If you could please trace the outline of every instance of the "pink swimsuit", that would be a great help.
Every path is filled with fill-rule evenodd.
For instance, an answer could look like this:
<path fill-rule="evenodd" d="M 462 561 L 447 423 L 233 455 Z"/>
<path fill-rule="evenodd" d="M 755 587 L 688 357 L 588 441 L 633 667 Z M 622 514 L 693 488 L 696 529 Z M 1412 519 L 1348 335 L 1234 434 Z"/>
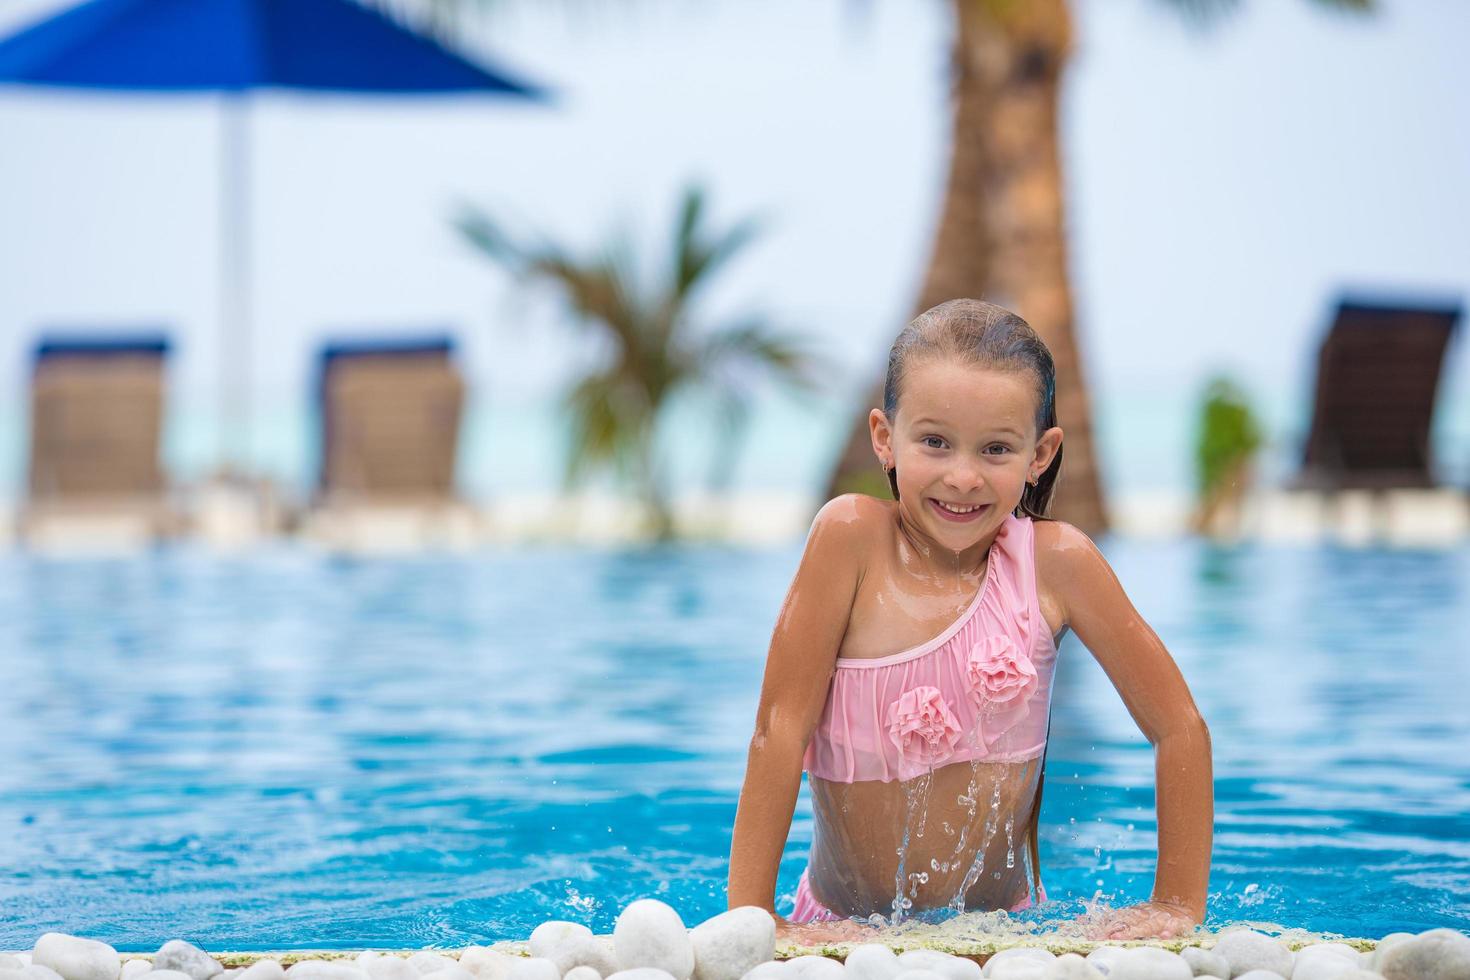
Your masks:
<path fill-rule="evenodd" d="M 985 580 L 978 594 L 958 620 L 930 641 L 893 655 L 876 658 L 838 658 L 825 706 L 806 750 L 803 767 L 812 776 L 835 782 L 908 780 L 945 765 L 960 762 L 1022 762 L 1043 755 L 1047 739 L 1051 689 L 1056 653 L 1053 637 L 1040 611 L 1035 574 L 1034 529 L 1031 519 L 1008 514 L 991 548 Z M 803 871 L 792 922 L 838 918 L 814 899 Z M 1028 895 L 1012 912 L 1032 904 Z"/>

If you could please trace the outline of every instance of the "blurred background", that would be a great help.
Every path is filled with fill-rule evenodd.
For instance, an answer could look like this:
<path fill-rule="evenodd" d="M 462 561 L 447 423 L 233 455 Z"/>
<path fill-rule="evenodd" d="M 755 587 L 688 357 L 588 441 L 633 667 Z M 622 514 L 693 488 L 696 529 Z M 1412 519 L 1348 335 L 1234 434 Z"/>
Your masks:
<path fill-rule="evenodd" d="M 393 12 L 544 98 L 472 93 L 392 95 L 266 87 L 232 95 L 8 85 L 0 102 L 7 234 L 0 236 L 6 389 L 0 420 L 0 479 L 13 511 L 27 501 L 28 399 L 37 342 L 45 337 L 167 336 L 159 468 L 181 512 L 208 526 L 206 486 L 223 470 L 269 484 L 283 506 L 299 510 L 318 500 L 322 464 L 321 349 L 332 342 L 450 339 L 464 390 L 452 489 L 501 535 L 607 533 L 608 515 L 574 521 L 556 506 L 571 434 L 562 394 L 614 350 L 604 329 L 578 326 L 557 284 L 487 257 L 456 224 L 472 208 L 521 238 L 544 238 L 589 263 L 621 233 L 651 279 L 672 248 L 682 192 L 702 186 L 709 240 L 753 218 L 759 226 L 732 258 L 710 271 L 689 311 L 694 334 L 755 315 L 824 358 L 804 393 L 757 369 L 743 383 L 749 427 L 726 452 L 721 497 L 742 499 L 731 534 L 799 535 L 829 486 L 851 424 L 866 408 L 891 338 L 917 308 L 934 264 L 969 255 L 954 285 L 1015 306 L 1046 334 L 1052 318 L 1076 334 L 1108 520 L 1148 533 L 1181 530 L 1196 494 L 1197 422 L 1208 381 L 1225 373 L 1242 388 L 1262 432 L 1257 486 L 1281 489 L 1298 476 L 1311 424 L 1318 352 L 1343 298 L 1453 309 L 1467 289 L 1467 97 L 1450 48 L 1466 24 L 1454 3 L 1385 3 L 1364 14 L 1329 3 L 1076 4 L 1055 125 L 1071 316 L 1026 310 L 1016 299 L 1051 287 L 985 268 L 985 247 L 958 234 L 935 247 L 949 194 L 952 11 L 943 4 L 833 2 L 773 13 L 741 4 L 398 4 Z M 695 388 L 657 417 L 664 495 L 677 500 L 709 491 L 719 409 Z M 1446 351 L 1430 437 L 1435 480 L 1458 488 L 1470 481 L 1470 421 L 1463 344 Z M 10 0 L 0 12 L 11 31 L 66 5 Z M 582 496 L 629 496 L 629 486 L 592 469 Z"/>
<path fill-rule="evenodd" d="M 1451 0 L 1352 2 L 857 0 L 741 3 L 279 0 L 0 0 L 0 289 L 1 678 L 30 723 L 3 733 L 7 942 L 65 923 L 144 948 L 178 922 L 240 946 L 434 944 L 507 937 L 554 913 L 607 927 L 620 902 L 669 885 L 695 911 L 721 908 L 724 852 L 766 640 L 813 512 L 836 491 L 886 492 L 862 430 L 891 340 L 913 313 L 957 294 L 994 299 L 1027 317 L 1056 352 L 1068 456 L 1057 513 L 1094 533 L 1183 667 L 1215 732 L 1221 817 L 1215 913 L 1378 936 L 1378 924 L 1449 925 L 1469 912 L 1467 721 L 1435 700 L 1464 686 L 1463 601 L 1470 582 L 1470 358 L 1457 334 L 1470 279 L 1470 77 L 1460 55 L 1470 9 Z M 1061 672 L 1042 857 L 1062 900 L 1142 897 L 1151 874 L 1152 755 L 1082 648 Z M 1290 704 L 1239 697 L 1239 669 L 1303 680 Z M 686 696 L 715 682 L 723 694 L 719 732 Z M 794 887 L 805 832 L 800 811 L 782 887 Z M 1284 741 L 1314 772 L 1264 762 Z M 231 886 L 253 855 L 255 906 Z"/>

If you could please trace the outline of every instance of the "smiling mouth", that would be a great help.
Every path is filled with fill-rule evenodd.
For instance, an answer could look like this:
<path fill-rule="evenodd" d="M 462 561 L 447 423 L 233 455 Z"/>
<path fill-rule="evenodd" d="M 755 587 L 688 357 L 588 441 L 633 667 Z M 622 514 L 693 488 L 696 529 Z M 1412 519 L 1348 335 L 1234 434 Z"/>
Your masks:
<path fill-rule="evenodd" d="M 928 502 L 935 511 L 945 519 L 951 522 L 962 523 L 969 522 L 977 519 L 988 509 L 989 505 L 962 505 L 970 509 L 962 512 L 950 508 L 957 505 L 946 505 L 933 498 L 928 498 Z"/>

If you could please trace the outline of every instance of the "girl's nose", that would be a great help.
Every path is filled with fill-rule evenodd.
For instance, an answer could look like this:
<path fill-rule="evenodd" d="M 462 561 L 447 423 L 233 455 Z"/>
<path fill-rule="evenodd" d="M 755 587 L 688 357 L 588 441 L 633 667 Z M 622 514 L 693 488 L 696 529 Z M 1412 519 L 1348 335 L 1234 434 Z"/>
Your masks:
<path fill-rule="evenodd" d="M 978 464 L 969 464 L 956 466 L 948 471 L 944 480 L 945 484 L 957 493 L 969 493 L 982 486 L 984 481 Z"/>

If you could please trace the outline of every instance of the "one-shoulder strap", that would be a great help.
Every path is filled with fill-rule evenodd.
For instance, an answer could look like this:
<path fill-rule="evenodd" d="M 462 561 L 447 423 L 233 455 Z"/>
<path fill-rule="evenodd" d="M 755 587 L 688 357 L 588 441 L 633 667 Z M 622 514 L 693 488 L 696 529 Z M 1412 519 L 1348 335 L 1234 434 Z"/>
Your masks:
<path fill-rule="evenodd" d="M 1008 515 L 995 544 L 1001 552 L 1000 561 L 995 561 L 997 581 L 992 593 L 996 615 L 1012 615 L 1019 623 L 1024 634 L 1034 647 L 1043 632 L 1050 636 L 1041 616 L 1036 571 L 1034 521 L 1028 516 Z"/>

